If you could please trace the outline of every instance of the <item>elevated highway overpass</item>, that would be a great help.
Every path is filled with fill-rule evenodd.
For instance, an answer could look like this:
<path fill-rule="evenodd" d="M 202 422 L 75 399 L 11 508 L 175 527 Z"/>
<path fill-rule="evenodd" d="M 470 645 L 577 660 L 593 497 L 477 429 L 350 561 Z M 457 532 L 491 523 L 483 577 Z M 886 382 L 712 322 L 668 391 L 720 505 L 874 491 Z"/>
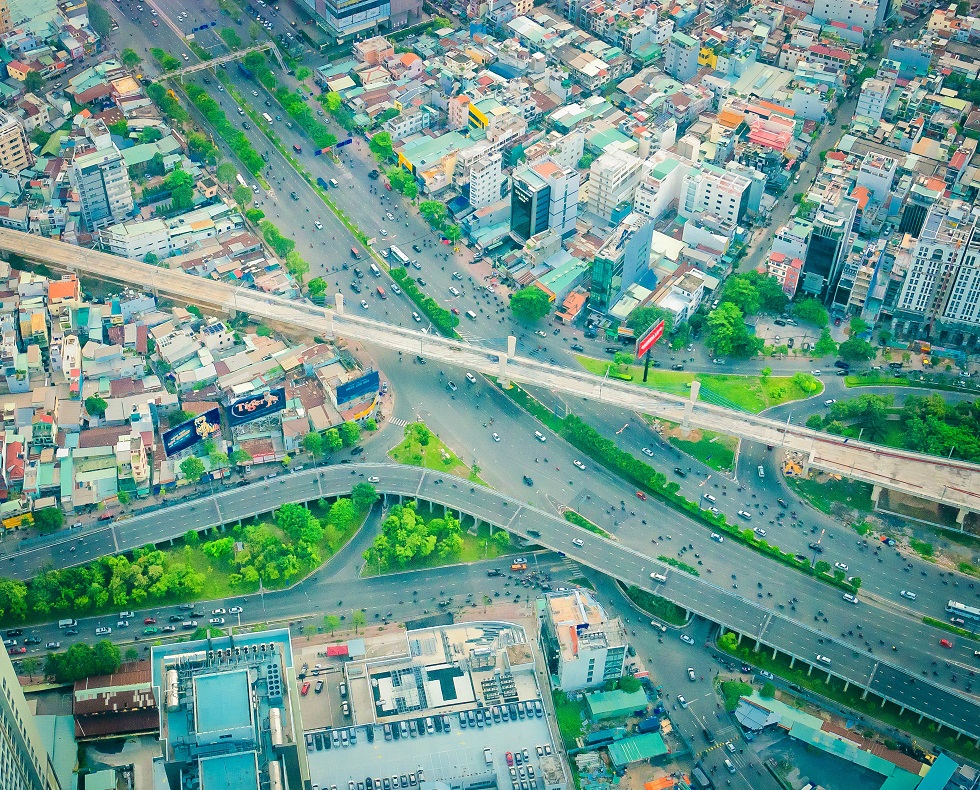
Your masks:
<path fill-rule="evenodd" d="M 906 714 L 930 719 L 973 739 L 980 739 L 980 704 L 977 699 L 917 675 L 921 668 L 930 665 L 940 633 L 889 609 L 876 609 L 873 618 L 886 642 L 902 646 L 898 653 L 887 652 L 887 660 L 867 651 L 857 642 L 835 636 L 856 608 L 842 600 L 840 591 L 782 566 L 772 565 L 771 575 L 784 577 L 788 587 L 801 599 L 800 613 L 792 616 L 769 603 L 772 599 L 752 600 L 708 580 L 676 570 L 633 548 L 581 529 L 560 517 L 493 490 L 447 474 L 410 466 L 365 463 L 309 469 L 223 490 L 209 498 L 171 505 L 121 521 L 54 535 L 28 549 L 10 554 L 2 564 L 4 573 L 25 580 L 47 567 L 67 567 L 85 561 L 183 537 L 189 530 L 202 531 L 267 513 L 283 504 L 348 495 L 354 484 L 372 476 L 380 479 L 376 486 L 388 503 L 413 499 L 438 505 L 564 554 L 578 563 L 661 596 L 739 635 L 743 643 L 781 653 L 810 667 L 815 677 L 840 679 L 875 698 L 892 702 Z M 830 623 L 812 626 L 800 622 L 804 607 L 823 610 Z M 942 657 L 969 664 L 974 645 L 964 642 Z M 760 560 L 750 549 L 731 543 L 730 549 L 746 568 Z M 667 577 L 667 583 L 654 583 L 649 574 L 654 571 Z M 833 662 L 828 666 L 815 662 L 816 654 L 829 656 Z"/>
<path fill-rule="evenodd" d="M 518 382 L 666 418 L 690 426 L 716 431 L 802 454 L 805 469 L 816 468 L 872 484 L 874 501 L 883 489 L 957 508 L 960 522 L 968 512 L 980 512 L 980 466 L 838 437 L 803 427 L 698 401 L 696 384 L 689 398 L 658 392 L 642 386 L 545 363 L 517 355 L 515 338 L 511 337 L 505 352 L 345 313 L 341 294 L 333 309 L 271 295 L 12 230 L 0 228 L 0 255 L 13 255 L 63 271 L 146 289 L 154 294 L 224 314 L 241 312 L 323 336 L 347 337 L 494 376 L 504 382 Z"/>

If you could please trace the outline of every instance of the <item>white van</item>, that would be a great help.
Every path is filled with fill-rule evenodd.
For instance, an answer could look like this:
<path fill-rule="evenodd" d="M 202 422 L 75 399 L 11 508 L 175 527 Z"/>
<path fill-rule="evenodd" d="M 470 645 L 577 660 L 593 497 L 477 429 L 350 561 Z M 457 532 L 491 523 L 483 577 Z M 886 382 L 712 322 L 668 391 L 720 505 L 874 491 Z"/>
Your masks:
<path fill-rule="evenodd" d="M 449 289 L 450 293 L 455 297 L 459 297 L 460 296 L 460 292 L 455 286 L 451 286 Z"/>
<path fill-rule="evenodd" d="M 729 773 L 734 774 L 736 773 L 736 769 L 734 765 L 727 757 L 724 761 L 725 766 Z"/>
<path fill-rule="evenodd" d="M 842 597 L 846 601 L 853 604 L 857 604 L 859 602 L 857 597 L 854 595 L 849 593 L 845 593 Z"/>
<path fill-rule="evenodd" d="M 376 264 L 372 263 L 370 266 L 370 270 L 372 274 L 376 277 L 381 277 L 381 272 Z"/>
<path fill-rule="evenodd" d="M 535 431 L 534 434 L 535 438 L 539 441 L 543 443 L 546 442 L 546 437 L 539 431 Z"/>
<path fill-rule="evenodd" d="M 650 575 L 651 579 L 658 582 L 664 583 L 667 581 L 667 577 L 664 575 L 653 571 Z"/>
<path fill-rule="evenodd" d="M 71 628 L 77 626 L 77 620 L 73 619 L 63 619 L 58 621 L 58 627 L 62 629 Z"/>
<path fill-rule="evenodd" d="M 477 316 L 477 315 L 474 311 L 470 310 L 465 313 L 466 317 L 470 319 L 471 320 L 476 320 Z"/>
<path fill-rule="evenodd" d="M 332 177 L 329 181 L 330 186 L 335 188 L 339 188 L 339 184 L 337 180 L 333 178 Z"/>
<path fill-rule="evenodd" d="M 764 479 L 765 477 L 765 471 L 763 466 L 759 465 L 758 469 L 758 473 L 759 477 Z"/>

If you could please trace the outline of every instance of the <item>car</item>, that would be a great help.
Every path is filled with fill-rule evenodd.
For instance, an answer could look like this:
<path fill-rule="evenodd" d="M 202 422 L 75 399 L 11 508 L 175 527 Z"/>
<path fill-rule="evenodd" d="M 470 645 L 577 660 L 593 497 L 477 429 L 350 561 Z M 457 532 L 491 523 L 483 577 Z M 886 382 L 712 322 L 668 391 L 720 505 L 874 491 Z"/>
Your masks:
<path fill-rule="evenodd" d="M 243 607 L 238 606 L 234 606 L 229 608 L 229 610 L 228 610 L 230 614 L 239 614 L 243 612 Z"/>
<path fill-rule="evenodd" d="M 362 299 L 360 303 L 361 308 L 365 310 L 369 309 L 369 305 L 367 301 Z"/>
<path fill-rule="evenodd" d="M 824 401 L 824 405 L 829 407 L 837 402 L 837 400 L 833 398 L 831 398 Z"/>
<path fill-rule="evenodd" d="M 176 632 L 177 628 L 173 625 L 167 625 L 162 628 L 162 632 L 165 633 L 171 633 Z"/>
<path fill-rule="evenodd" d="M 476 378 L 472 373 L 468 372 L 465 375 L 465 377 L 469 383 L 474 384 L 478 381 L 477 380 Z"/>
<path fill-rule="evenodd" d="M 377 476 L 371 476 L 367 478 L 368 482 L 373 483 L 379 483 L 381 479 Z"/>
<path fill-rule="evenodd" d="M 822 375 L 822 371 L 819 369 L 813 369 L 815 370 L 811 370 L 811 375 L 818 376 Z"/>
<path fill-rule="evenodd" d="M 704 493 L 702 496 L 705 500 L 711 503 L 715 503 L 717 500 L 715 496 L 709 493 Z"/>
<path fill-rule="evenodd" d="M 816 660 L 821 663 L 828 665 L 831 663 L 831 659 L 825 655 L 817 654 L 816 656 Z"/>
<path fill-rule="evenodd" d="M 849 570 L 849 566 L 847 564 L 840 562 L 835 562 L 834 567 L 839 570 L 846 572 Z"/>
<path fill-rule="evenodd" d="M 952 624 L 962 626 L 966 624 L 964 618 L 954 617 L 949 618 L 949 622 Z M 25 643 L 29 642 L 25 639 Z"/>
<path fill-rule="evenodd" d="M 638 499 L 643 500 L 647 500 L 647 495 L 643 492 L 638 490 L 635 494 Z"/>
<path fill-rule="evenodd" d="M 120 611 L 118 617 L 120 619 L 130 619 L 136 616 L 134 612 L 130 611 Z"/>
<path fill-rule="evenodd" d="M 417 277 L 416 280 L 419 285 L 425 287 L 426 285 L 426 281 L 421 277 Z"/>
<path fill-rule="evenodd" d="M 679 467 L 674 467 L 673 472 L 678 476 L 682 478 L 686 478 L 687 472 L 683 468 Z"/>
<path fill-rule="evenodd" d="M 683 695 L 677 695 L 676 700 L 680 704 L 682 708 L 686 709 L 689 704 Z"/>
<path fill-rule="evenodd" d="M 118 621 L 117 622 L 117 627 L 120 628 L 126 628 L 130 625 L 128 620 L 120 620 Z"/>
<path fill-rule="evenodd" d="M 810 542 L 808 545 L 810 549 L 817 553 L 822 553 L 824 549 L 819 542 Z"/>
<path fill-rule="evenodd" d="M 380 172 L 376 169 L 372 169 L 368 174 L 369 180 L 378 180 L 380 176 Z"/>
<path fill-rule="evenodd" d="M 947 639 L 943 638 L 939 642 L 940 646 L 947 649 L 952 649 L 953 645 L 951 641 Z"/>
<path fill-rule="evenodd" d="M 383 228 L 382 227 L 379 231 L 379 232 L 381 236 L 386 237 L 388 236 L 388 232 Z"/>
<path fill-rule="evenodd" d="M 687 643 L 685 644 L 693 645 L 695 644 L 695 640 L 687 634 L 681 634 L 680 637 L 681 641 Z"/>
<path fill-rule="evenodd" d="M 726 360 L 719 358 L 716 358 L 712 359 L 712 364 L 718 365 L 722 365 L 726 364 Z"/>
<path fill-rule="evenodd" d="M 774 680 L 774 676 L 771 672 L 764 670 L 759 670 L 758 672 L 759 676 L 765 678 L 769 680 Z"/>
<path fill-rule="evenodd" d="M 533 486 L 534 482 L 532 478 L 531 477 L 527 475 L 523 475 L 523 481 L 525 485 L 530 486 L 528 487 Z"/>
<path fill-rule="evenodd" d="M 71 636 L 78 635 L 80 631 L 76 628 L 69 628 L 64 632 L 66 636 Z"/>
<path fill-rule="evenodd" d="M 420 315 L 417 312 L 413 311 L 412 313 L 412 317 L 415 322 L 420 323 L 421 323 L 422 319 Z"/>
<path fill-rule="evenodd" d="M 580 344 L 574 343 L 570 345 L 571 350 L 578 352 L 584 352 L 586 348 Z"/>
<path fill-rule="evenodd" d="M 227 612 L 225 608 L 216 608 L 212 610 L 212 615 L 223 615 L 227 613 Z"/>
<path fill-rule="evenodd" d="M 61 641 L 52 641 L 45 644 L 45 649 L 50 650 L 55 650 L 61 647 Z"/>
<path fill-rule="evenodd" d="M 225 617 L 213 617 L 209 619 L 209 625 L 225 625 Z"/>
<path fill-rule="evenodd" d="M 693 667 L 688 667 L 687 672 L 690 682 L 696 682 L 697 678 L 695 671 Z"/>
<path fill-rule="evenodd" d="M 23 643 L 26 645 L 37 645 L 41 643 L 41 638 L 36 636 L 32 636 L 24 638 Z"/>
<path fill-rule="evenodd" d="M 12 656 L 15 655 L 27 654 L 27 648 L 22 646 L 20 647 L 13 647 L 8 650 L 8 654 Z"/>
<path fill-rule="evenodd" d="M 751 520 L 752 516 L 749 512 L 741 509 L 737 511 L 737 515 L 742 518 L 746 520 Z"/>
<path fill-rule="evenodd" d="M 95 630 L 95 635 L 99 636 L 110 635 L 112 631 L 111 627 L 97 627 Z"/>
<path fill-rule="evenodd" d="M 534 334 L 544 338 L 545 337 L 547 337 L 547 333 L 542 330 L 536 330 L 535 329 Z"/>
<path fill-rule="evenodd" d="M 311 684 L 309 681 L 305 681 L 301 688 L 301 695 L 306 696 L 310 690 Z"/>
<path fill-rule="evenodd" d="M 492 438 L 494 442 L 498 442 L 502 441 L 498 433 L 494 432 L 493 434 L 492 432 Z"/>
<path fill-rule="evenodd" d="M 762 537 L 766 537 L 767 533 L 768 532 L 764 529 L 760 527 L 757 527 L 753 530 L 757 536 Z"/>
<path fill-rule="evenodd" d="M 323 225 L 322 224 L 319 220 L 315 220 L 314 222 L 314 226 L 317 230 L 321 230 L 323 229 Z"/>
<path fill-rule="evenodd" d="M 151 635 L 156 634 L 160 631 L 157 627 L 153 626 L 145 627 L 142 634 L 146 635 Z"/>
<path fill-rule="evenodd" d="M 157 619 L 153 617 L 146 617 L 144 620 L 144 625 L 153 625 L 157 623 Z"/>
<path fill-rule="evenodd" d="M 415 358 L 416 363 L 423 365 L 427 364 L 426 358 L 418 354 Z"/>
<path fill-rule="evenodd" d="M 731 741 L 726 741 L 724 745 L 727 751 L 732 754 L 736 753 L 736 748 Z"/>
<path fill-rule="evenodd" d="M 715 541 L 720 543 L 724 542 L 724 537 L 717 533 L 711 533 L 710 538 Z"/>
<path fill-rule="evenodd" d="M 316 694 L 320 694 L 322 692 L 324 685 L 324 681 L 319 679 L 316 683 L 314 690 Z"/>
<path fill-rule="evenodd" d="M 458 387 L 454 382 L 450 380 L 447 384 L 447 389 L 452 392 L 454 392 L 458 391 Z"/>
<path fill-rule="evenodd" d="M 585 472 L 586 468 L 586 467 L 584 463 L 583 463 L 577 459 L 573 459 L 573 465 L 579 469 Z"/>
<path fill-rule="evenodd" d="M 514 756 L 512 752 L 508 751 L 505 755 L 506 762 L 508 766 L 514 766 Z"/>
<path fill-rule="evenodd" d="M 575 538 L 571 540 L 572 544 L 578 547 L 583 547 L 584 545 L 584 541 L 579 538 Z"/>
<path fill-rule="evenodd" d="M 417 253 L 421 253 L 422 252 L 422 248 L 417 244 L 413 244 L 412 247 L 413 251 Z"/>

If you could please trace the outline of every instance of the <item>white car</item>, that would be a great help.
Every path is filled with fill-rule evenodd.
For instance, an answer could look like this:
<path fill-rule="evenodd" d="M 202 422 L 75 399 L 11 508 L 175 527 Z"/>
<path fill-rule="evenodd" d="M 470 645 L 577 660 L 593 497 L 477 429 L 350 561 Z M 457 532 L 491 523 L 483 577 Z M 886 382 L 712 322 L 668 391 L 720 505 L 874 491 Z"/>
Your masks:
<path fill-rule="evenodd" d="M 388 220 L 394 220 L 394 217 L 392 213 L 388 212 L 385 215 Z"/>
<path fill-rule="evenodd" d="M 209 619 L 209 625 L 222 625 L 226 622 L 224 617 L 213 617 Z"/>
<path fill-rule="evenodd" d="M 386 237 L 388 236 L 388 234 L 386 230 L 382 228 L 382 229 L 379 230 L 381 236 Z"/>
<path fill-rule="evenodd" d="M 253 89 L 252 93 L 253 97 L 258 97 L 259 95 L 257 91 Z"/>
<path fill-rule="evenodd" d="M 542 330 L 535 330 L 534 334 L 539 336 L 542 337 L 547 337 L 547 333 Z"/>
<path fill-rule="evenodd" d="M 318 230 L 323 230 L 323 225 L 317 219 L 314 223 L 315 228 Z"/>
<path fill-rule="evenodd" d="M 580 461 L 576 459 L 573 460 L 573 465 L 577 467 L 579 469 L 583 471 L 587 470 L 586 469 L 586 466 Z"/>
<path fill-rule="evenodd" d="M 464 375 L 469 383 L 474 384 L 477 382 L 476 378 L 472 373 L 468 372 Z"/>
<path fill-rule="evenodd" d="M 900 593 L 901 596 L 909 600 L 916 600 L 917 594 L 911 591 L 906 590 L 902 590 Z"/>
<path fill-rule="evenodd" d="M 710 538 L 715 541 L 720 543 L 724 542 L 724 537 L 720 535 L 717 533 L 711 533 Z"/>
<path fill-rule="evenodd" d="M 416 312 L 413 311 L 412 316 L 414 321 L 420 324 L 422 320 L 420 315 Z"/>
<path fill-rule="evenodd" d="M 737 515 L 746 520 L 751 520 L 751 513 L 744 510 L 738 510 Z"/>
<path fill-rule="evenodd" d="M 651 449 L 647 447 L 643 447 L 641 451 L 645 455 L 649 457 L 654 457 L 654 453 Z"/>
<path fill-rule="evenodd" d="M 494 442 L 500 442 L 500 437 L 497 433 L 493 433 L 492 436 Z"/>
<path fill-rule="evenodd" d="M 239 614 L 243 612 L 243 608 L 239 606 L 229 607 L 229 613 L 232 614 Z"/>
<path fill-rule="evenodd" d="M 767 533 L 767 531 L 760 527 L 756 527 L 758 528 L 754 528 L 754 532 L 760 537 L 766 537 Z"/>
<path fill-rule="evenodd" d="M 774 676 L 771 672 L 764 670 L 759 670 L 758 673 L 759 676 L 770 680 L 774 680 Z"/>
<path fill-rule="evenodd" d="M 580 547 L 584 546 L 584 543 L 582 539 L 578 538 L 574 538 L 572 541 L 573 545 Z"/>
<path fill-rule="evenodd" d="M 128 620 L 119 620 L 117 623 L 117 627 L 120 628 L 126 628 L 130 625 Z"/>
<path fill-rule="evenodd" d="M 824 401 L 824 405 L 829 407 L 830 406 L 836 403 L 837 401 L 838 400 L 832 398 Z"/>
<path fill-rule="evenodd" d="M 217 608 L 212 611 L 212 615 L 223 615 L 227 613 L 226 609 L 224 608 Z"/>
<path fill-rule="evenodd" d="M 818 376 L 822 375 L 822 371 L 819 369 L 813 369 L 815 370 L 811 370 L 811 374 L 815 376 Z"/>
<path fill-rule="evenodd" d="M 371 483 L 379 483 L 381 479 L 377 476 L 372 476 L 367 478 L 368 482 Z"/>
<path fill-rule="evenodd" d="M 681 641 L 685 642 L 686 644 L 693 645 L 695 644 L 695 640 L 687 634 L 681 634 L 680 637 Z"/>
<path fill-rule="evenodd" d="M 686 709 L 689 704 L 683 695 L 677 695 L 677 701 L 681 706 L 682 708 Z"/>
<path fill-rule="evenodd" d="M 846 572 L 850 569 L 847 564 L 840 562 L 835 562 L 835 569 Z"/>
<path fill-rule="evenodd" d="M 365 310 L 369 309 L 369 305 L 367 301 L 362 299 L 360 302 L 360 306 Z"/>

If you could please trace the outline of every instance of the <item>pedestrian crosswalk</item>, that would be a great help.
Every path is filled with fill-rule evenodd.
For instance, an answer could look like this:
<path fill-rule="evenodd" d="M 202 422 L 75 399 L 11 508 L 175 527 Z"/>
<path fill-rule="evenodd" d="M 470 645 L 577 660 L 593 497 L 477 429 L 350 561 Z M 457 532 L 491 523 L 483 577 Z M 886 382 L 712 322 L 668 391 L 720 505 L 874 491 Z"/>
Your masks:
<path fill-rule="evenodd" d="M 392 417 L 388 419 L 388 423 L 396 426 L 403 427 L 407 425 L 408 421 L 404 419 Z"/>

